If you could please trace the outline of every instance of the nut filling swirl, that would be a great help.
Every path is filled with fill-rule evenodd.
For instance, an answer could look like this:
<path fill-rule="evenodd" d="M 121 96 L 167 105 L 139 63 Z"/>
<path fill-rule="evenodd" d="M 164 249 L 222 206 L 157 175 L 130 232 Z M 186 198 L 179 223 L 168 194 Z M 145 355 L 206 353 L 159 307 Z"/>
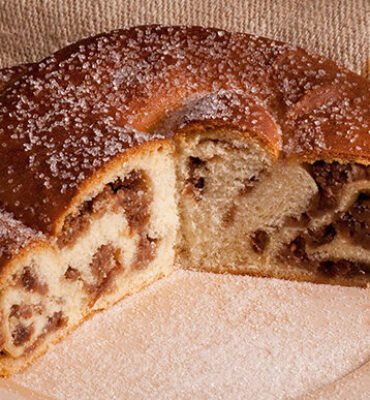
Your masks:
<path fill-rule="evenodd" d="M 57 240 L 58 247 L 64 251 L 72 251 L 80 238 L 87 234 L 91 226 L 109 211 L 121 220 L 125 217 L 130 235 L 134 237 L 138 236 L 136 253 L 131 266 L 132 271 L 144 270 L 155 259 L 160 239 L 151 237 L 146 230 L 150 219 L 150 208 L 153 198 L 150 178 L 143 169 L 134 169 L 122 178 L 118 177 L 115 181 L 106 185 L 103 191 L 93 198 L 82 203 L 77 212 L 66 218 L 62 231 Z M 35 293 L 39 299 L 39 303 L 31 305 L 21 302 L 11 305 L 8 318 L 13 344 L 18 349 L 23 348 L 27 353 L 40 344 L 47 335 L 65 326 L 69 320 L 64 309 L 65 298 L 55 298 L 52 292 L 38 271 L 38 264 L 24 267 L 19 277 L 15 277 L 18 289 L 22 293 Z M 121 250 L 112 243 L 108 242 L 100 245 L 92 255 L 87 268 L 73 263 L 67 266 L 64 274 L 60 279 L 73 286 L 82 284 L 88 303 L 88 307 L 92 308 L 99 299 L 113 290 L 119 276 L 128 272 L 128 268 L 123 263 L 124 258 Z M 3 351 L 4 356 L 8 353 Z"/>
<path fill-rule="evenodd" d="M 337 237 L 363 251 L 370 251 L 370 188 L 365 192 L 358 192 L 353 203 L 344 212 L 338 209 L 341 196 L 345 186 L 357 181 L 370 181 L 370 167 L 357 164 L 341 164 L 337 162 L 327 163 L 320 161 L 306 167 L 318 186 L 319 192 L 314 198 L 309 209 L 298 219 L 302 222 L 299 226 L 301 231 L 293 240 L 286 245 L 279 255 L 281 259 L 298 266 L 312 270 L 329 277 L 340 276 L 350 277 L 357 275 L 370 275 L 370 263 L 359 260 L 347 260 L 336 257 L 319 259 L 315 256 L 309 255 L 322 246 L 333 245 Z M 330 223 L 326 222 L 314 228 L 312 226 L 316 219 L 322 217 L 329 211 L 332 215 Z"/>

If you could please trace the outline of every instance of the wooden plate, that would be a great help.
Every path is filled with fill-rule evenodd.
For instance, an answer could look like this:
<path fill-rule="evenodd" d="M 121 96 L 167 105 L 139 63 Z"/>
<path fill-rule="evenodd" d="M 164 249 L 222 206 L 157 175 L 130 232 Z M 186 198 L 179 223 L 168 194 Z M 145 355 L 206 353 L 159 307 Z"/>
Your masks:
<path fill-rule="evenodd" d="M 0 382 L 0 399 L 84 399 L 293 399 L 370 399 L 370 352 L 370 290 L 300 283 L 258 278 L 179 271 L 168 278 L 163 279 L 140 293 L 125 299 L 109 310 L 97 314 L 23 372 Z"/>

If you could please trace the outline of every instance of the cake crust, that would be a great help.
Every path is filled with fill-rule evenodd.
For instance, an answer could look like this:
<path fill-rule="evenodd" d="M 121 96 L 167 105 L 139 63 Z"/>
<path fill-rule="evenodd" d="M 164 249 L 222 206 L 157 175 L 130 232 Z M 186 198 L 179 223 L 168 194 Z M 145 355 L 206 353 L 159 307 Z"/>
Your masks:
<path fill-rule="evenodd" d="M 74 197 L 83 187 L 83 183 L 108 161 L 129 148 L 137 146 L 142 142 L 159 139 L 151 132 L 158 121 L 177 107 L 192 99 L 216 92 L 239 90 L 263 105 L 283 130 L 283 153 L 287 155 L 361 162 L 368 164 L 370 160 L 369 110 L 370 94 L 368 81 L 326 59 L 290 45 L 255 36 L 198 27 L 178 27 L 144 26 L 99 35 L 76 43 L 39 62 L 17 80 L 3 89 L 0 98 L 0 169 L 5 172 L 0 176 L 0 201 L 3 208 L 13 214 L 15 218 L 36 231 L 55 234 L 59 232 L 63 218 L 69 211 Z M 240 102 L 240 112 L 244 113 L 246 102 Z M 166 131 L 166 139 L 174 135 L 173 131 Z M 105 137 L 104 141 L 97 141 L 99 132 Z"/>

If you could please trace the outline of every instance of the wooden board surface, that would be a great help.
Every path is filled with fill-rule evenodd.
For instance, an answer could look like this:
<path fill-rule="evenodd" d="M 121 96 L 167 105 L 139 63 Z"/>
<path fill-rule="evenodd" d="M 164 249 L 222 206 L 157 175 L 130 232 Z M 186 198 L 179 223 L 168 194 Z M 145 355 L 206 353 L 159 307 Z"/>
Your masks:
<path fill-rule="evenodd" d="M 109 310 L 97 314 L 23 372 L 7 380 L 0 380 L 0 399 L 79 399 L 287 399 L 370 399 L 370 329 L 370 290 L 290 282 L 268 279 L 179 271 L 171 276 L 156 283 L 147 289 L 122 301 Z"/>

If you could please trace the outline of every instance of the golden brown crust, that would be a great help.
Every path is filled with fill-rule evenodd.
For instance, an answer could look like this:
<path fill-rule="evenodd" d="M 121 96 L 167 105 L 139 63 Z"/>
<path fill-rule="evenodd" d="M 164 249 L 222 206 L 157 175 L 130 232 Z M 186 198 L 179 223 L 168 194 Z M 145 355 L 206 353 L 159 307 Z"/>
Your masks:
<path fill-rule="evenodd" d="M 221 90 L 215 93 L 206 94 L 179 107 L 162 121 L 157 121 L 157 125 L 152 128 L 154 132 L 164 136 L 168 132 L 184 133 L 191 130 L 199 130 L 218 127 L 235 129 L 237 131 L 250 134 L 264 144 L 266 148 L 277 158 L 281 149 L 281 135 L 280 128 L 272 116 L 256 97 L 251 96 L 239 90 L 231 90 L 225 91 Z"/>
<path fill-rule="evenodd" d="M 46 240 L 44 235 L 40 232 L 38 232 L 26 226 L 12 217 L 12 215 L 4 211 L 0 213 L 0 271 L 2 272 L 3 266 L 7 264 L 10 260 L 14 259 L 16 255 L 21 255 L 24 250 L 29 246 Z M 2 278 L 0 276 L 0 284 Z"/>
<path fill-rule="evenodd" d="M 29 68 L 16 73 L 0 95 L 0 205 L 23 230 L 30 229 L 34 235 L 41 233 L 56 234 L 66 213 L 99 170 L 130 148 L 135 148 L 145 142 L 171 138 L 175 130 L 162 130 L 159 136 L 155 127 L 174 110 L 188 104 L 193 117 L 188 123 L 200 123 L 210 126 L 228 125 L 252 133 L 278 156 L 282 144 L 282 156 L 333 159 L 370 163 L 370 93 L 368 81 L 324 58 L 308 54 L 303 50 L 290 45 L 250 35 L 196 27 L 176 27 L 144 26 L 109 33 L 83 40 L 60 51 Z M 4 230 L 4 235 L 0 236 L 0 247 L 11 248 L 7 244 L 14 232 Z M 228 103 L 228 95 L 232 98 L 232 113 L 221 115 Z M 284 134 L 280 137 L 280 127 Z"/>
<path fill-rule="evenodd" d="M 5 68 L 0 70 L 0 92 L 13 83 L 18 79 L 24 74 L 30 71 L 34 65 L 34 64 L 29 63 L 31 64 L 22 64 L 11 67 Z"/>

